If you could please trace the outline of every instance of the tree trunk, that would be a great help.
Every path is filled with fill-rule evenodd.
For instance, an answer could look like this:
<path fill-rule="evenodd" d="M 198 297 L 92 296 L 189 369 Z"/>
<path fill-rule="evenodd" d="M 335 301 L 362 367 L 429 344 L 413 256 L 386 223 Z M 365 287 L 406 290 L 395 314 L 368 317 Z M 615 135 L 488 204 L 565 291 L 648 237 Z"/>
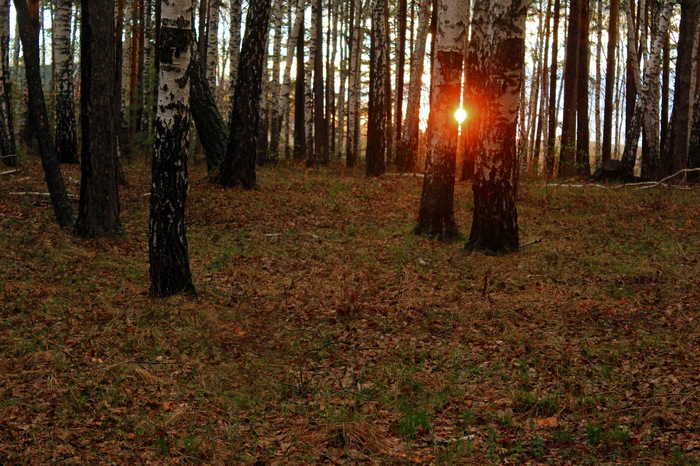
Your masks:
<path fill-rule="evenodd" d="M 10 70 L 10 18 L 9 16 L 10 4 L 9 0 L 2 0 L 0 3 L 0 110 L 1 120 L 4 124 L 0 131 L 0 137 L 2 140 L 0 156 L 6 166 L 13 167 L 18 166 L 18 162 L 14 132 L 14 126 L 12 106 L 12 82 Z"/>
<path fill-rule="evenodd" d="M 60 227 L 68 227 L 74 224 L 73 210 L 70 203 L 60 170 L 49 125 L 49 121 L 44 96 L 40 68 L 39 37 L 39 0 L 15 0 L 15 7 L 17 15 L 17 23 L 22 43 L 28 94 L 28 107 L 29 115 L 35 126 L 39 152 L 56 220 Z"/>
<path fill-rule="evenodd" d="M 370 58 L 370 73 L 366 162 L 366 175 L 371 177 L 380 175 L 385 172 L 386 138 L 387 125 L 386 100 L 391 97 L 387 93 L 388 68 L 387 55 L 388 45 L 388 37 L 386 13 L 386 0 L 372 0 L 372 20 Z"/>
<path fill-rule="evenodd" d="M 329 162 L 328 142 L 328 131 L 327 122 L 325 114 L 324 97 L 325 97 L 323 70 L 324 66 L 323 59 L 323 29 L 322 0 L 315 0 L 313 4 L 312 13 L 316 18 L 315 37 L 311 38 L 315 43 L 314 72 L 313 74 L 314 112 L 314 158 L 317 163 L 326 164 Z"/>
<path fill-rule="evenodd" d="M 401 140 L 403 112 L 404 77 L 405 71 L 405 52 L 407 13 L 407 0 L 398 0 L 398 26 L 397 24 L 398 34 L 396 49 L 397 62 L 396 69 L 396 92 L 395 129 L 397 149 Z"/>
<path fill-rule="evenodd" d="M 554 5 L 552 36 L 552 55 L 550 67 L 549 97 L 548 116 L 548 134 L 547 151 L 545 159 L 545 172 L 547 179 L 553 178 L 555 171 L 556 147 L 557 109 L 557 91 L 558 37 L 560 13 L 560 0 L 555 0 Z"/>
<path fill-rule="evenodd" d="M 578 78 L 579 47 L 580 39 L 581 4 L 582 0 L 570 0 L 568 31 L 566 41 L 566 56 L 563 85 L 564 99 L 560 159 L 558 173 L 559 177 L 569 177 L 577 174 L 576 159 L 576 129 Z"/>
<path fill-rule="evenodd" d="M 188 74 L 190 81 L 191 95 L 190 104 L 192 115 L 205 155 L 208 173 L 211 173 L 219 167 L 225 155 L 229 136 L 223 117 L 220 112 L 214 96 L 197 53 L 193 51 L 189 67 Z"/>
<path fill-rule="evenodd" d="M 576 96 L 577 104 L 576 147 L 576 164 L 577 174 L 586 180 L 591 175 L 590 166 L 590 147 L 589 112 L 589 87 L 588 89 L 590 55 L 589 50 L 590 0 L 580 0 L 580 8 L 579 37 L 578 45 L 577 86 Z"/>
<path fill-rule="evenodd" d="M 681 10 L 681 15 L 678 46 L 677 48 L 678 54 L 676 65 L 673 105 L 671 117 L 670 141 L 670 150 L 668 156 L 670 160 L 671 174 L 688 167 L 688 152 L 689 132 L 692 114 L 692 96 L 693 52 L 700 9 L 699 0 L 680 0 Z"/>
<path fill-rule="evenodd" d="M 260 103 L 262 88 L 262 74 L 270 12 L 270 0 L 251 0 L 246 19 L 246 30 L 241 52 L 241 62 L 247 65 L 240 69 L 237 81 L 229 130 L 229 140 L 225 156 L 216 179 L 222 185 L 228 187 L 242 186 L 247 189 L 256 188 L 256 138 L 260 116 Z"/>
<path fill-rule="evenodd" d="M 354 0 L 354 13 L 353 24 L 351 27 L 351 39 L 349 55 L 350 59 L 348 83 L 348 125 L 346 151 L 346 164 L 349 168 L 355 166 L 359 157 L 359 133 L 360 129 L 359 122 L 360 84 L 361 79 L 360 70 L 360 59 L 362 48 L 362 38 L 364 26 L 364 15 L 361 0 Z"/>
<path fill-rule="evenodd" d="M 241 30 L 242 0 L 230 0 L 230 33 L 229 54 L 230 82 L 229 101 L 231 104 L 234 100 L 236 83 L 238 74 L 240 53 Z M 231 110 L 232 105 L 228 105 Z"/>
<path fill-rule="evenodd" d="M 618 0 L 610 0 L 610 5 L 608 31 L 608 37 L 606 67 L 603 125 L 603 131 L 601 159 L 603 165 L 612 159 L 612 137 L 613 115 L 613 99 L 615 90 L 616 70 L 615 56 L 618 39 Z"/>
<path fill-rule="evenodd" d="M 158 111 L 156 116 L 149 232 L 150 292 L 151 297 L 165 297 L 180 293 L 197 294 L 191 277 L 186 231 L 186 197 L 188 185 L 187 154 L 189 127 L 189 82 L 187 70 L 189 65 L 193 40 L 192 21 L 192 2 L 188 0 L 162 0 L 162 15 L 158 51 L 160 61 Z"/>
<path fill-rule="evenodd" d="M 428 123 L 427 165 L 424 181 L 416 233 L 438 238 L 443 241 L 453 241 L 460 237 L 454 218 L 454 192 L 458 127 L 454 114 L 460 103 L 462 66 L 464 53 L 464 36 L 466 32 L 466 16 L 464 3 L 460 0 L 443 0 L 439 8 L 436 43 L 436 53 L 434 60 L 431 87 L 432 100 Z"/>
<path fill-rule="evenodd" d="M 517 212 L 515 203 L 517 163 L 515 145 L 520 89 L 523 77 L 525 42 L 525 23 L 529 0 L 495 0 L 491 6 L 490 42 L 484 65 L 488 69 L 485 87 L 485 100 L 492 103 L 487 107 L 484 121 L 490 122 L 481 126 L 480 148 L 473 186 L 474 200 L 472 227 L 466 247 L 473 250 L 481 250 L 491 254 L 499 254 L 516 251 L 519 247 Z"/>
<path fill-rule="evenodd" d="M 297 66 L 296 71 L 295 96 L 294 129 L 294 149 L 293 154 L 294 160 L 298 162 L 305 159 L 307 150 L 305 120 L 306 122 L 305 82 L 304 78 L 305 74 L 304 53 L 304 8 L 301 0 L 299 5 L 300 9 L 300 29 L 297 36 L 296 49 L 296 62 Z"/>
<path fill-rule="evenodd" d="M 53 58 L 55 81 L 56 103 L 56 151 L 60 163 L 78 163 L 77 142 L 73 85 L 73 55 L 71 43 L 71 20 L 72 0 L 58 0 L 54 14 L 53 27 Z"/>
<path fill-rule="evenodd" d="M 280 101 L 279 106 L 284 129 L 285 157 L 289 158 L 290 153 L 289 140 L 290 127 L 289 120 L 291 84 L 291 72 L 292 64 L 300 30 L 302 26 L 304 0 L 299 0 L 297 4 L 293 25 L 290 24 L 290 30 L 287 41 L 287 47 L 285 59 L 285 66 L 280 93 Z"/>
<path fill-rule="evenodd" d="M 269 153 L 272 160 L 277 161 L 280 155 L 280 138 L 282 121 L 281 104 L 281 95 L 280 74 L 281 52 L 282 20 L 281 0 L 274 0 L 271 17 L 274 34 L 272 59 L 271 82 L 270 90 L 271 96 L 270 129 L 270 142 Z"/>
<path fill-rule="evenodd" d="M 220 6 L 220 0 L 210 0 L 208 15 L 207 36 L 207 41 L 206 68 L 205 66 L 207 80 L 212 91 L 216 89 L 216 83 L 218 56 L 218 29 Z"/>
<path fill-rule="evenodd" d="M 79 213 L 75 228 L 76 235 L 85 238 L 92 238 L 118 235 L 122 233 L 118 192 L 117 141 L 117 129 L 113 103 L 117 96 L 117 89 L 114 85 L 115 63 L 114 57 L 116 52 L 115 39 L 114 4 L 113 0 L 82 0 L 81 47 L 81 108 L 82 154 L 80 196 Z"/>

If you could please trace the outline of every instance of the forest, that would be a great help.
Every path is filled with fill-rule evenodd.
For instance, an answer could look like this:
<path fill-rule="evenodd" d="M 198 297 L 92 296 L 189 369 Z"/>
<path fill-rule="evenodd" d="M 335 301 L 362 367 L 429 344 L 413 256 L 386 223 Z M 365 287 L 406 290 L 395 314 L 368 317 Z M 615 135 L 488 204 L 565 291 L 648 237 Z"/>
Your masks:
<path fill-rule="evenodd" d="M 699 464 L 700 451 L 700 0 L 113 0 L 0 0 L 0 463 L 407 464 Z"/>

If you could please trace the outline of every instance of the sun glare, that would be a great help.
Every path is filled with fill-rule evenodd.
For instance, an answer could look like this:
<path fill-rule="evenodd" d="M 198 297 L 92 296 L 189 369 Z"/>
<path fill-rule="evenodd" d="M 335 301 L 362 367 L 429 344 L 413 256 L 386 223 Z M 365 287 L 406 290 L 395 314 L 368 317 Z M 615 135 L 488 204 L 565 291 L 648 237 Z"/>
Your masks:
<path fill-rule="evenodd" d="M 456 110 L 454 115 L 456 120 L 460 125 L 465 121 L 467 117 L 467 113 L 465 109 L 461 107 Z"/>

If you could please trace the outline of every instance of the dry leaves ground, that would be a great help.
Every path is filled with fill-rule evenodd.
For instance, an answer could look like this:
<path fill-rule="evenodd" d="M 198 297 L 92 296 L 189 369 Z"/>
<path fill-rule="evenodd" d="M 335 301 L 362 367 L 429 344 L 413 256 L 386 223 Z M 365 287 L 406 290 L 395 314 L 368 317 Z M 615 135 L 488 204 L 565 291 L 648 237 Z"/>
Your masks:
<path fill-rule="evenodd" d="M 47 198 L 9 193 L 45 190 L 37 161 L 31 159 L 16 173 L 0 177 L 0 463 L 164 463 L 197 462 L 218 464 L 393 463 L 696 463 L 700 456 L 700 206 L 698 190 L 651 189 L 647 190 L 546 187 L 541 181 L 523 182 L 519 205 L 522 242 L 543 239 L 513 255 L 492 257 L 464 252 L 461 243 L 443 244 L 412 235 L 422 179 L 386 176 L 375 180 L 335 169 L 308 172 L 296 167 L 263 168 L 257 191 L 224 190 L 207 183 L 201 164 L 192 169 L 189 209 L 190 252 L 199 298 L 148 299 L 147 235 L 149 168 L 137 163 L 126 168 L 130 184 L 121 191 L 125 237 L 86 242 L 56 228 Z M 471 204 L 470 185 L 459 182 L 457 220 L 467 234 Z M 77 195 L 78 167 L 64 167 L 70 191 Z"/>

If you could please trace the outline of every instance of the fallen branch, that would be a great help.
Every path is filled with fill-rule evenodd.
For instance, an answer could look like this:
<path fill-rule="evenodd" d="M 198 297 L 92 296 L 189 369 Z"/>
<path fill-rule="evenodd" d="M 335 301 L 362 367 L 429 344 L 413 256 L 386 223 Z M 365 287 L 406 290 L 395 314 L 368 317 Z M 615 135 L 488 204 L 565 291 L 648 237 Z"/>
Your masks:
<path fill-rule="evenodd" d="M 9 195 L 31 196 L 46 197 L 50 197 L 50 193 L 44 192 L 10 192 Z M 70 194 L 68 194 L 68 199 L 78 200 L 79 198 L 78 196 Z"/>
<path fill-rule="evenodd" d="M 14 170 L 9 170 L 1 172 L 0 171 L 0 176 L 3 176 L 19 172 L 22 170 L 18 169 L 12 169 Z"/>
<path fill-rule="evenodd" d="M 654 182 L 648 186 L 640 187 L 636 189 L 647 189 L 659 186 L 659 185 L 670 186 L 674 187 L 673 185 L 669 185 L 665 184 L 665 182 L 679 175 L 684 173 L 695 172 L 700 172 L 700 168 L 692 168 L 690 169 L 683 169 L 669 176 L 668 176 L 657 182 Z"/>
<path fill-rule="evenodd" d="M 529 242 L 519 245 L 520 250 L 521 249 L 528 246 L 541 242 L 543 240 L 540 238 Z"/>

